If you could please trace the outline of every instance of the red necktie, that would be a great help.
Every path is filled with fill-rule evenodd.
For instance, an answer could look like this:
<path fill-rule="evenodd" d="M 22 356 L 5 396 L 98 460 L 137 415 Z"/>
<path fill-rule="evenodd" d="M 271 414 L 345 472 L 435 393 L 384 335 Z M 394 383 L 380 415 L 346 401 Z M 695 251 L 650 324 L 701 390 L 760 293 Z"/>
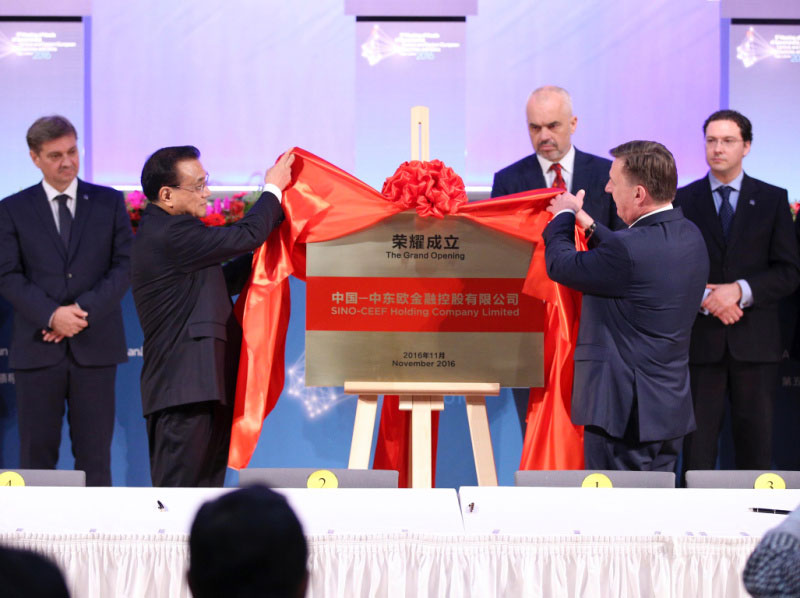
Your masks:
<path fill-rule="evenodd" d="M 558 163 L 553 163 L 548 170 L 556 172 L 552 187 L 557 188 L 561 188 L 566 190 L 566 185 L 564 180 L 562 176 L 562 166 Z"/>

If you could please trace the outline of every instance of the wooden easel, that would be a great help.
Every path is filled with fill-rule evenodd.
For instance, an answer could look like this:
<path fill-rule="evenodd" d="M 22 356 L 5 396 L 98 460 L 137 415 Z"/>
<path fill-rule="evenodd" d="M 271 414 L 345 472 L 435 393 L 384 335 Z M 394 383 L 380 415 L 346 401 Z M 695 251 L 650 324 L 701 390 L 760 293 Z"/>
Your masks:
<path fill-rule="evenodd" d="M 432 439 L 431 434 L 431 412 L 444 409 L 444 396 L 465 396 L 469 426 L 478 481 L 480 486 L 497 486 L 497 477 L 484 396 L 499 396 L 500 387 L 498 383 L 459 383 L 387 382 L 346 381 L 344 387 L 345 394 L 358 395 L 358 399 L 348 468 L 354 469 L 368 469 L 377 408 L 378 395 L 400 395 L 399 410 L 411 411 L 409 477 L 412 488 L 431 488 Z M 429 140 L 429 109 L 424 106 L 414 106 L 411 110 L 411 160 L 430 161 Z"/>
<path fill-rule="evenodd" d="M 465 396 L 469 427 L 478 482 L 479 486 L 497 486 L 497 477 L 485 400 L 485 396 L 499 396 L 500 388 L 499 383 L 461 383 L 381 382 L 347 381 L 344 386 L 344 393 L 358 395 L 358 399 L 348 467 L 352 469 L 368 469 L 377 408 L 378 395 L 400 395 L 400 410 L 411 410 L 409 476 L 412 488 L 431 488 L 431 462 L 432 458 L 431 413 L 444 409 L 444 396 Z"/>

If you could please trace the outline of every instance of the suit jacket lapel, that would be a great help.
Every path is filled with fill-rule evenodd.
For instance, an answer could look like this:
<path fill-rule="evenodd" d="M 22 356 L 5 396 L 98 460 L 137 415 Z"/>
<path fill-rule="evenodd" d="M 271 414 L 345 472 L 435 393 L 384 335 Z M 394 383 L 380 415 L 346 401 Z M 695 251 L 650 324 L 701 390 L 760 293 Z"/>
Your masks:
<path fill-rule="evenodd" d="M 32 201 L 36 211 L 43 225 L 43 229 L 55 245 L 63 260 L 67 258 L 67 251 L 57 229 L 53 213 L 45 192 L 41 184 L 34 186 Z"/>
<path fill-rule="evenodd" d="M 69 250 L 68 254 L 71 260 L 77 250 L 83 229 L 88 219 L 91 208 L 91 204 L 87 186 L 79 178 L 75 208 L 75 214 L 72 225 L 70 236 Z"/>
<path fill-rule="evenodd" d="M 746 227 L 748 222 L 757 215 L 758 201 L 756 190 L 752 180 L 746 173 L 743 177 L 736 208 L 727 244 L 729 248 L 736 242 Z"/>
<path fill-rule="evenodd" d="M 532 162 L 530 168 L 526 169 L 526 173 L 527 179 L 525 183 L 526 184 L 525 189 L 541 189 L 546 188 L 546 181 L 544 175 L 543 175 L 541 166 L 535 154 L 530 156 Z"/>
<path fill-rule="evenodd" d="M 581 189 L 588 190 L 589 188 L 588 170 L 584 167 L 587 160 L 587 155 L 575 148 L 575 156 L 574 161 L 571 187 L 570 192 L 574 194 L 576 191 Z"/>

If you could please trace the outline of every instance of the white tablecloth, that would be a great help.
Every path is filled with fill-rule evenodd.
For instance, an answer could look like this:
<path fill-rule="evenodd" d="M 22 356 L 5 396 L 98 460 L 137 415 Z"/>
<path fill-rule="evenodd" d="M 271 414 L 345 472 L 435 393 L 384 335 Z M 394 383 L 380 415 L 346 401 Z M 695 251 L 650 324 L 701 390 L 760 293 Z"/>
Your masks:
<path fill-rule="evenodd" d="M 308 597 L 435 596 L 695 597 L 746 597 L 740 572 L 762 533 L 780 522 L 782 516 L 752 513 L 748 507 L 793 508 L 800 500 L 800 491 L 609 489 L 462 488 L 460 506 L 453 490 L 305 490 L 285 491 L 306 526 L 309 541 L 311 578 Z M 188 560 L 187 529 L 199 504 L 223 491 L 188 489 L 25 489 L 0 490 L 0 543 L 37 550 L 53 557 L 66 574 L 74 598 L 138 596 L 190 597 L 184 574 Z M 140 505 L 149 513 L 159 499 L 170 508 L 166 513 L 153 509 L 148 518 L 131 505 Z M 36 514 L 48 496 L 49 512 Z M 464 513 L 460 531 L 451 529 Z M 49 533 L 42 526 L 56 526 Z"/>

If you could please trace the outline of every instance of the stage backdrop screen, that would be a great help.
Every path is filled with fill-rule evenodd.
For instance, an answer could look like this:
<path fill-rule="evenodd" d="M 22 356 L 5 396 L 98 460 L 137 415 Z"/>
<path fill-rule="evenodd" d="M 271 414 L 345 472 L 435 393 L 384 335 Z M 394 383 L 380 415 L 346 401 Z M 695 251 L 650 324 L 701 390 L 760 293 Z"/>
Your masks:
<path fill-rule="evenodd" d="M 25 139 L 27 129 L 39 116 L 57 113 L 67 117 L 76 128 L 80 138 L 84 133 L 84 34 L 82 20 L 77 18 L 70 20 L 41 20 L 33 21 L 0 19 L 0 81 L 2 85 L 0 96 L 0 139 L 4 140 L 3 159 L 0 163 L 0 198 L 29 186 L 41 179 L 41 174 L 31 161 Z"/>
<path fill-rule="evenodd" d="M 753 142 L 751 150 L 744 162 L 745 171 L 752 176 L 788 189 L 790 202 L 800 201 L 800 171 L 797 167 L 796 141 L 800 125 L 800 112 L 796 109 L 800 94 L 800 23 L 790 22 L 783 24 L 751 24 L 735 20 L 730 29 L 729 78 L 729 106 L 747 116 L 753 124 Z"/>

